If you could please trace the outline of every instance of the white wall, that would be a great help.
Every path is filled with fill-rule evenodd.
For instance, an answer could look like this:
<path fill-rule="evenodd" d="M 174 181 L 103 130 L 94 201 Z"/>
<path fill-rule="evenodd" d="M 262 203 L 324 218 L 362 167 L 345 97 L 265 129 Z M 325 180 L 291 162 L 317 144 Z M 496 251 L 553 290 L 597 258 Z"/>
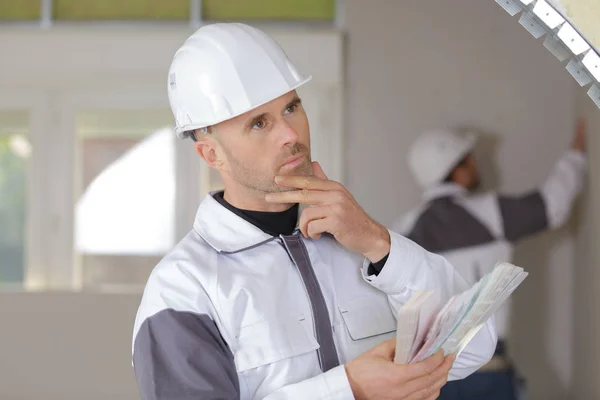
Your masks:
<path fill-rule="evenodd" d="M 348 31 L 346 171 L 347 184 L 358 200 L 376 218 L 387 224 L 417 203 L 420 191 L 411 178 L 404 161 L 407 146 L 421 130 L 445 125 L 462 124 L 477 126 L 494 137 L 485 144 L 495 150 L 485 159 L 479 158 L 484 171 L 484 182 L 489 188 L 494 182 L 502 190 L 513 192 L 530 188 L 541 180 L 570 140 L 574 117 L 574 84 L 570 76 L 550 53 L 492 0 L 480 1 L 467 0 L 445 1 L 349 0 L 346 17 Z M 573 237 L 566 228 L 559 233 L 545 234 L 520 245 L 516 261 L 532 274 L 516 293 L 512 352 L 529 381 L 533 399 L 565 399 L 572 380 L 572 317 Z"/>

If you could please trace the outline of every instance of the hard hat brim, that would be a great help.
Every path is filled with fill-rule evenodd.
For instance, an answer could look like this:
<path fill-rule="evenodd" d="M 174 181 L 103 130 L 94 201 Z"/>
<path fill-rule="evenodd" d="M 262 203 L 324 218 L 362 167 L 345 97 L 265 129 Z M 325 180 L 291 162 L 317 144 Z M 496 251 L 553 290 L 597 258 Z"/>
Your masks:
<path fill-rule="evenodd" d="M 216 125 L 217 124 L 237 117 L 251 111 L 268 103 L 275 100 L 280 97 L 288 93 L 297 89 L 307 83 L 312 79 L 312 75 L 310 75 L 303 79 L 296 84 L 287 89 L 283 92 L 269 99 L 259 103 L 232 115 L 227 118 L 218 119 L 213 122 L 209 124 L 191 124 L 178 127 L 175 128 L 175 132 L 177 136 L 181 139 L 188 137 L 187 132 Z"/>

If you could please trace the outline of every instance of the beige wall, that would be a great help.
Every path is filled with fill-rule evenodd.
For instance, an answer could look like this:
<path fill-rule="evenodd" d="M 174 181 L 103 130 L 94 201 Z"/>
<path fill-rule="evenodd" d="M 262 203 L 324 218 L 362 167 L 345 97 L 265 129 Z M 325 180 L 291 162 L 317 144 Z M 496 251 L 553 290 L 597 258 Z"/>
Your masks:
<path fill-rule="evenodd" d="M 448 124 L 464 124 L 480 127 L 493 137 L 484 144 L 491 152 L 482 160 L 487 186 L 495 182 L 501 190 L 516 192 L 530 188 L 540 181 L 569 142 L 574 118 L 574 82 L 562 65 L 537 41 L 493 1 L 460 0 L 449 2 L 434 0 L 407 1 L 385 0 L 351 0 L 347 9 L 348 45 L 348 109 L 346 146 L 347 184 L 357 198 L 374 217 L 387 224 L 419 201 L 419 191 L 409 175 L 404 159 L 407 146 L 421 130 Z M 519 246 L 516 261 L 532 273 L 516 294 L 512 348 L 521 370 L 528 377 L 533 399 L 565 399 L 572 381 L 572 312 L 573 236 L 568 228 L 556 233 L 542 235 Z"/>
<path fill-rule="evenodd" d="M 140 298 L 138 294 L 50 293 L 0 293 L 0 400 L 131 400 L 139 398 L 131 366 L 131 337 L 134 318 Z"/>

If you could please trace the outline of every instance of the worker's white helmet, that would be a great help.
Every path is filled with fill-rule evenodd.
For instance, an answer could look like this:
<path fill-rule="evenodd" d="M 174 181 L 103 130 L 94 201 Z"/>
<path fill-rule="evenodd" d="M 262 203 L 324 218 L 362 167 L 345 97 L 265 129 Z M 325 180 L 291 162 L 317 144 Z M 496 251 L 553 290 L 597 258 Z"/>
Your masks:
<path fill-rule="evenodd" d="M 258 29 L 239 23 L 219 23 L 203 26 L 191 35 L 177 51 L 170 67 L 168 79 L 168 92 L 170 105 L 175 118 L 177 135 L 182 138 L 189 136 L 190 131 L 210 126 L 242 114 L 271 101 L 299 87 L 312 78 L 300 74 L 274 39 Z"/>
<path fill-rule="evenodd" d="M 421 134 L 409 148 L 408 157 L 408 165 L 415 179 L 424 189 L 435 185 L 441 183 L 461 160 L 473 150 L 477 139 L 477 134 L 470 132 L 460 132 L 446 129 L 431 131 Z"/>

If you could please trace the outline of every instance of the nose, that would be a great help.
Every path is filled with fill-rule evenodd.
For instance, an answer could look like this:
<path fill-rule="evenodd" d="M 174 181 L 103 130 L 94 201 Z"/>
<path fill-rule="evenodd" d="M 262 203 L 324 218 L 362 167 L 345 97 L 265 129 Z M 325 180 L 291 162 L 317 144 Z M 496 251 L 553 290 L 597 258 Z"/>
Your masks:
<path fill-rule="evenodd" d="M 282 120 L 281 123 L 280 129 L 281 145 L 284 146 L 289 145 L 293 145 L 297 143 L 299 136 L 295 130 L 286 120 Z"/>

